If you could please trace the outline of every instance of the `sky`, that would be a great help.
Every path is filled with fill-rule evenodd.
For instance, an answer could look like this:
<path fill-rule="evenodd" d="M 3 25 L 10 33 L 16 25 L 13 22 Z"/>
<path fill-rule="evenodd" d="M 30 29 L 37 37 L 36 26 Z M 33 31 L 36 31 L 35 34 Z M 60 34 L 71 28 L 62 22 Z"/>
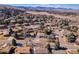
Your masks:
<path fill-rule="evenodd" d="M 11 4 L 11 6 L 19 6 L 30 7 L 28 6 L 32 7 L 36 7 L 38 6 L 45 7 L 49 7 L 62 8 L 68 8 L 75 9 L 79 9 L 79 4 Z"/>

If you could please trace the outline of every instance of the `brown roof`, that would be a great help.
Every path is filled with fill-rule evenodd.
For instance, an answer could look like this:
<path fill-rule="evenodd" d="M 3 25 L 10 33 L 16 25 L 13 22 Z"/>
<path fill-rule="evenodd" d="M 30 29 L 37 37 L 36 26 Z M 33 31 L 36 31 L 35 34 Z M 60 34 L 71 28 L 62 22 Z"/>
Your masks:
<path fill-rule="evenodd" d="M 39 47 L 35 47 L 35 52 L 33 53 L 40 54 L 47 54 L 48 52 L 49 51 L 45 48 Z"/>
<path fill-rule="evenodd" d="M 27 53 L 25 54 L 31 53 L 29 51 L 30 47 L 19 47 L 15 49 L 15 54 L 17 54 L 24 53 L 22 54 Z"/>

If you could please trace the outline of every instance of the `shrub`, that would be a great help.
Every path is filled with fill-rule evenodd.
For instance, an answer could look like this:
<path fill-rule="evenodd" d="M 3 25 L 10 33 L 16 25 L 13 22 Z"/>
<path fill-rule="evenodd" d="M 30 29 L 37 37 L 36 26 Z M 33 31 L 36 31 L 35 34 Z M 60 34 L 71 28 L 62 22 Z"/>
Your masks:
<path fill-rule="evenodd" d="M 72 33 L 68 36 L 68 41 L 71 42 L 75 42 L 75 41 L 77 38 L 77 36 Z"/>
<path fill-rule="evenodd" d="M 12 45 L 15 46 L 17 45 L 16 40 L 14 38 L 12 41 Z"/>
<path fill-rule="evenodd" d="M 79 52 L 79 47 L 77 50 L 78 54 Z"/>
<path fill-rule="evenodd" d="M 52 30 L 50 29 L 46 29 L 45 32 L 48 36 L 49 35 L 52 33 Z"/>

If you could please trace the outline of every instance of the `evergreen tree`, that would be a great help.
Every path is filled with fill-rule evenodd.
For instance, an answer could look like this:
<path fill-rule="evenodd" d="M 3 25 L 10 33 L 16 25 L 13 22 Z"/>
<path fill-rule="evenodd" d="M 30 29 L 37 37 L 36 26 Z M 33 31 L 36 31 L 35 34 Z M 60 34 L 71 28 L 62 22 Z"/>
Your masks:
<path fill-rule="evenodd" d="M 12 45 L 15 46 L 17 45 L 16 40 L 14 38 L 12 41 Z"/>
<path fill-rule="evenodd" d="M 59 40 L 56 40 L 55 42 L 55 46 L 54 46 L 56 50 L 60 48 L 60 44 Z"/>

